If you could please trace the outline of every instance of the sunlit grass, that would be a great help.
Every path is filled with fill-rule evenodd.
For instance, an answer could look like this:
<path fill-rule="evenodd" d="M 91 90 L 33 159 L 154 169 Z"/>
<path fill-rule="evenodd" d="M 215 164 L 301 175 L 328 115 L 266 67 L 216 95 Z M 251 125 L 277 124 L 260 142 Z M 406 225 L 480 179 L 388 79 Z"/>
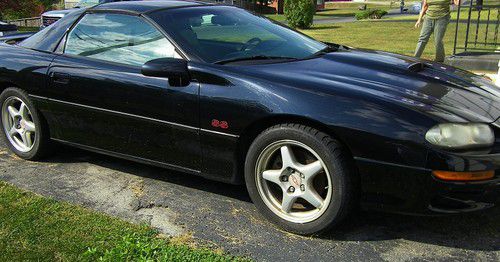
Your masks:
<path fill-rule="evenodd" d="M 360 6 L 364 5 L 364 3 L 327 3 L 325 9 L 326 10 L 319 11 L 314 15 L 314 19 L 319 20 L 324 19 L 328 19 L 344 17 L 354 17 L 356 13 L 361 12 L 359 9 Z M 368 3 L 366 8 L 373 9 L 390 10 L 391 8 L 389 4 L 379 3 Z M 271 15 L 266 15 L 267 17 L 272 19 L 278 21 L 282 22 L 286 20 L 285 16 L 281 14 L 273 14 Z"/>
<path fill-rule="evenodd" d="M 300 31 L 318 40 L 328 42 L 332 42 L 354 47 L 381 50 L 408 55 L 413 55 L 420 32 L 420 29 L 416 29 L 413 22 L 358 21 L 358 22 L 318 25 L 314 25 L 313 28 Z M 455 31 L 455 24 L 450 24 L 444 39 L 445 50 L 447 55 L 451 55 L 453 50 Z M 434 38 L 432 36 L 423 55 L 424 58 L 431 59 L 435 56 Z M 465 28 L 461 27 L 458 41 L 462 46 L 465 38 L 464 34 Z M 484 37 L 484 27 L 479 33 L 479 38 Z"/>
<path fill-rule="evenodd" d="M 241 261 L 242 259 L 219 254 L 209 250 L 192 248 L 184 243 L 174 243 L 167 239 L 159 238 L 157 233 L 149 227 L 135 225 L 84 208 L 42 197 L 19 189 L 0 181 L 0 261 L 235 261 Z"/>
<path fill-rule="evenodd" d="M 477 22 L 479 18 L 479 20 L 483 22 L 488 21 L 488 16 L 491 24 L 495 24 L 499 17 L 498 8 L 493 8 L 489 11 L 485 9 L 486 10 L 479 11 L 473 8 L 470 13 L 471 13 L 470 17 L 472 22 Z M 389 20 L 399 20 L 397 21 L 409 20 L 416 21 L 418 17 L 418 13 L 413 15 L 402 16 L 392 17 L 386 17 L 382 19 Z M 460 12 L 460 17 L 459 15 L 460 20 L 467 20 L 469 16 L 469 8 L 462 8 Z M 450 15 L 452 21 L 457 19 L 458 15 L 458 10 L 453 10 Z"/>

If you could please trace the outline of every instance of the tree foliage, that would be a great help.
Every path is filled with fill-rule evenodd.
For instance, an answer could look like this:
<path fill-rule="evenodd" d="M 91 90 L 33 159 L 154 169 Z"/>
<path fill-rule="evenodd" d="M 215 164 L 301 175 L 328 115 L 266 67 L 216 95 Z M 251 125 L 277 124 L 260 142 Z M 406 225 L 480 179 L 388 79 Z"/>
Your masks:
<path fill-rule="evenodd" d="M 296 28 L 308 28 L 312 25 L 313 21 L 313 17 L 316 10 L 316 6 L 312 0 L 285 0 L 284 9 L 285 16 L 289 26 Z"/>
<path fill-rule="evenodd" d="M 51 8 L 55 4 L 60 2 L 60 0 L 0 0 L 0 17 L 6 20 L 22 18 L 33 17 L 39 16 L 42 12 Z"/>
<path fill-rule="evenodd" d="M 52 6 L 61 2 L 63 1 L 60 0 L 37 0 L 37 2 L 38 2 L 47 9 L 52 7 Z"/>

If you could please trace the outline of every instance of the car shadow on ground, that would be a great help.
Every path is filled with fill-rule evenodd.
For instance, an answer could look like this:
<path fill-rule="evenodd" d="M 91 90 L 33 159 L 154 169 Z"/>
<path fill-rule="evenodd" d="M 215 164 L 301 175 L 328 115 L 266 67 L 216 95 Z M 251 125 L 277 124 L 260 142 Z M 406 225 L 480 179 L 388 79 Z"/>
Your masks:
<path fill-rule="evenodd" d="M 469 250 L 488 251 L 500 251 L 500 208 L 496 207 L 491 209 L 474 213 L 434 217 L 401 215 L 378 212 L 359 211 L 332 231 L 315 237 L 327 241 L 349 241 L 372 242 L 402 239 L 428 244 Z M 84 162 L 145 178 L 149 178 L 220 195 L 244 202 L 251 202 L 244 186 L 226 184 L 221 182 L 211 181 L 200 177 L 137 163 L 112 157 L 105 156 L 69 147 L 61 146 L 56 154 L 43 162 L 54 163 L 73 163 Z"/>
<path fill-rule="evenodd" d="M 393 239 L 403 239 L 435 245 L 469 250 L 486 251 L 500 251 L 500 224 L 499 220 L 500 216 L 500 208 L 496 207 L 494 208 L 474 213 L 439 216 L 415 216 L 391 214 L 379 212 L 359 212 L 341 225 L 338 229 L 331 233 L 319 236 L 324 239 L 358 241 L 381 241 Z"/>
<path fill-rule="evenodd" d="M 121 172 L 135 175 L 140 177 L 153 179 L 169 183 L 173 183 L 178 185 L 208 192 L 229 197 L 239 201 L 251 202 L 249 195 L 246 192 L 246 188 L 242 185 L 234 185 L 206 179 L 200 176 L 193 175 L 150 165 L 144 164 L 109 156 L 91 152 L 63 145 L 57 145 L 57 153 L 55 153 L 49 158 L 42 160 L 42 162 L 58 164 L 84 162 Z"/>

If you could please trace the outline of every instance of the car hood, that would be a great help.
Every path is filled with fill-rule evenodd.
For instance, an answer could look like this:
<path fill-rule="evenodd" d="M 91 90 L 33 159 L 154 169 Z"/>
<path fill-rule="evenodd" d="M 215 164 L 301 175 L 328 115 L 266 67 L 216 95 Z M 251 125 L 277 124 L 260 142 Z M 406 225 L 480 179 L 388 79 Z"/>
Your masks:
<path fill-rule="evenodd" d="M 322 93 L 335 95 L 344 94 L 355 94 L 383 99 L 425 112 L 441 119 L 456 122 L 477 122 L 492 123 L 500 117 L 500 89 L 491 82 L 480 76 L 442 64 L 425 61 L 416 58 L 377 51 L 351 49 L 333 52 L 317 58 L 291 62 L 246 66 L 238 66 L 244 73 L 273 82 Z M 240 67 L 248 67 L 243 71 Z"/>
<path fill-rule="evenodd" d="M 59 10 L 49 11 L 42 14 L 42 16 L 51 17 L 58 17 L 62 18 L 63 17 L 69 13 L 73 12 L 74 11 L 79 9 L 77 8 L 72 8 L 74 9 Z"/>

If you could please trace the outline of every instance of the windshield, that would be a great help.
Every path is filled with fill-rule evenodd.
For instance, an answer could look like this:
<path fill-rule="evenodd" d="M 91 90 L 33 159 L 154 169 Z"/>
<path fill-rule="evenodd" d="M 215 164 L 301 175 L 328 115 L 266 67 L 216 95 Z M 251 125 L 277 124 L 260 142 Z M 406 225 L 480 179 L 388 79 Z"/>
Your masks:
<path fill-rule="evenodd" d="M 269 59 L 300 59 L 309 57 L 326 48 L 326 45 L 290 29 L 276 24 L 265 18 L 257 16 L 238 8 L 227 6 L 199 7 L 182 8 L 167 10 L 161 10 L 148 15 L 154 20 L 186 51 L 209 63 L 244 60 L 245 58 L 254 59 L 264 58 Z"/>
<path fill-rule="evenodd" d="M 74 7 L 85 8 L 86 8 L 94 6 L 100 3 L 100 0 L 80 0 L 76 6 Z"/>

